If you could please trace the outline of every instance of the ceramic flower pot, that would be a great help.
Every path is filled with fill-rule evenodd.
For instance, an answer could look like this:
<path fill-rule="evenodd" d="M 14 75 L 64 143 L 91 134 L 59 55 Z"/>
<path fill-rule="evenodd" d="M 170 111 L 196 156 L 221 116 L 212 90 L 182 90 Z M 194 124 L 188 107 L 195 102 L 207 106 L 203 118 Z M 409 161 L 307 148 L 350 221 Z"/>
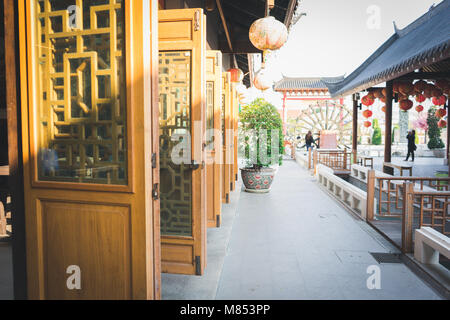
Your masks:
<path fill-rule="evenodd" d="M 258 193 L 265 193 L 269 192 L 276 170 L 272 168 L 253 169 L 251 168 L 241 168 L 241 176 L 245 187 L 245 191 L 249 192 Z"/>

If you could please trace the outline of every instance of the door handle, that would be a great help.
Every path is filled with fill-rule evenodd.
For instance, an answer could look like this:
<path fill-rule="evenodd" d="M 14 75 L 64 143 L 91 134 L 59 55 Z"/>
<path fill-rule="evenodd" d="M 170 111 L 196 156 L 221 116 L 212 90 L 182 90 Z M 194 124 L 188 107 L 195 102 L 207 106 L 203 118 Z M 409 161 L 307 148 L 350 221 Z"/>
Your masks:
<path fill-rule="evenodd" d="M 199 169 L 200 165 L 199 163 L 198 163 L 194 160 L 192 160 L 191 164 L 184 165 L 188 168 L 192 170 L 196 170 Z"/>

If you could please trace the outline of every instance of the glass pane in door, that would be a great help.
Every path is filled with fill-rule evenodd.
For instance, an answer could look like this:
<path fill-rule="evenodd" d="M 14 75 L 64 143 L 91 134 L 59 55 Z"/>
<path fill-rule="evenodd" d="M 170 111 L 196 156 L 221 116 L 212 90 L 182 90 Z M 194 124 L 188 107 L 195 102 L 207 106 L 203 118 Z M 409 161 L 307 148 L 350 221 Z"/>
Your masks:
<path fill-rule="evenodd" d="M 125 66 L 123 61 L 124 19 L 122 1 L 94 0 L 33 0 L 31 8 L 35 32 L 32 37 L 36 64 L 36 84 L 37 93 L 35 99 L 38 115 L 36 121 L 38 135 L 37 144 L 38 151 L 37 164 L 39 180 L 51 181 L 127 185 L 126 103 Z"/>
<path fill-rule="evenodd" d="M 192 236 L 192 170 L 190 166 L 190 155 L 189 162 L 177 160 L 175 162 L 173 158 L 181 155 L 173 150 L 180 143 L 186 146 L 190 146 L 190 142 L 191 124 L 191 56 L 190 51 L 160 51 L 159 57 L 160 131 L 160 187 L 161 197 L 160 201 L 161 223 L 161 235 Z"/>

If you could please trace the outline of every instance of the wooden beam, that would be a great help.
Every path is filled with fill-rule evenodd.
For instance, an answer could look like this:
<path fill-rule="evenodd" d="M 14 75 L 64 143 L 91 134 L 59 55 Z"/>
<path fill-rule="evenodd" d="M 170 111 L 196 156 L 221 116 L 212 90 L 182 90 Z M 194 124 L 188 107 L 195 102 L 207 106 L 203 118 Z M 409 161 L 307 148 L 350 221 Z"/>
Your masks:
<path fill-rule="evenodd" d="M 445 79 L 450 78 L 450 72 L 414 72 L 407 74 L 400 77 L 395 80 L 420 80 L 420 79 L 424 80 L 428 80 Z"/>
<path fill-rule="evenodd" d="M 225 32 L 229 48 L 231 51 L 232 52 L 233 52 L 233 48 L 230 34 L 226 19 L 224 14 L 221 2 L 221 0 L 216 0 L 216 3 L 219 10 L 219 12 L 221 19 Z"/>
<path fill-rule="evenodd" d="M 384 155 L 384 162 L 391 162 L 391 154 L 392 134 L 391 136 L 392 130 L 392 116 L 393 94 L 393 80 L 386 82 L 386 97 L 385 128 L 385 135 L 384 148 L 385 146 Z M 393 168 L 383 166 L 383 172 L 393 175 Z"/>
<path fill-rule="evenodd" d="M 14 295 L 15 299 L 27 299 L 26 247 L 25 226 L 24 191 L 23 184 L 23 166 L 21 154 L 22 154 L 21 135 L 21 128 L 20 109 L 18 109 L 18 94 L 16 60 L 16 52 L 17 44 L 16 37 L 19 33 L 16 31 L 17 25 L 15 19 L 15 1 L 3 0 L 4 12 L 4 34 L 5 50 L 4 55 L 5 67 L 6 91 L 7 120 L 8 132 L 8 152 L 9 170 L 8 185 L 11 196 L 12 241 L 13 277 Z"/>
<path fill-rule="evenodd" d="M 297 0 L 290 0 L 285 17 L 284 22 L 284 23 L 288 29 L 290 24 L 291 24 L 297 2 Z"/>

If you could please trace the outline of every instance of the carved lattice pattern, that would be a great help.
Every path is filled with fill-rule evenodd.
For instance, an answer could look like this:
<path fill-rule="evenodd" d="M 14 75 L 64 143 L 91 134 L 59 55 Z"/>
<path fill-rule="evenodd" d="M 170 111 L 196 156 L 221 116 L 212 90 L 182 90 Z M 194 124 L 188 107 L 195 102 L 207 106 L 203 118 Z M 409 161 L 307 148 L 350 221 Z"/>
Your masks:
<path fill-rule="evenodd" d="M 192 171 L 188 163 L 176 164 L 172 158 L 172 151 L 175 145 L 188 141 L 172 140 L 174 134 L 180 135 L 183 139 L 187 139 L 186 135 L 190 133 L 190 81 L 191 57 L 189 51 L 172 51 L 168 52 L 160 52 L 159 57 L 160 131 L 160 181 L 161 199 L 160 203 L 161 221 L 161 235 L 192 236 L 192 217 L 191 213 L 192 191 Z"/>
<path fill-rule="evenodd" d="M 126 119 L 126 97 L 125 74 L 123 58 L 124 18 L 121 0 L 74 0 L 70 1 L 52 0 L 34 0 L 35 18 L 35 40 L 37 81 L 35 85 L 37 90 L 39 147 L 38 170 L 40 180 L 65 181 L 89 183 L 127 184 Z"/>

